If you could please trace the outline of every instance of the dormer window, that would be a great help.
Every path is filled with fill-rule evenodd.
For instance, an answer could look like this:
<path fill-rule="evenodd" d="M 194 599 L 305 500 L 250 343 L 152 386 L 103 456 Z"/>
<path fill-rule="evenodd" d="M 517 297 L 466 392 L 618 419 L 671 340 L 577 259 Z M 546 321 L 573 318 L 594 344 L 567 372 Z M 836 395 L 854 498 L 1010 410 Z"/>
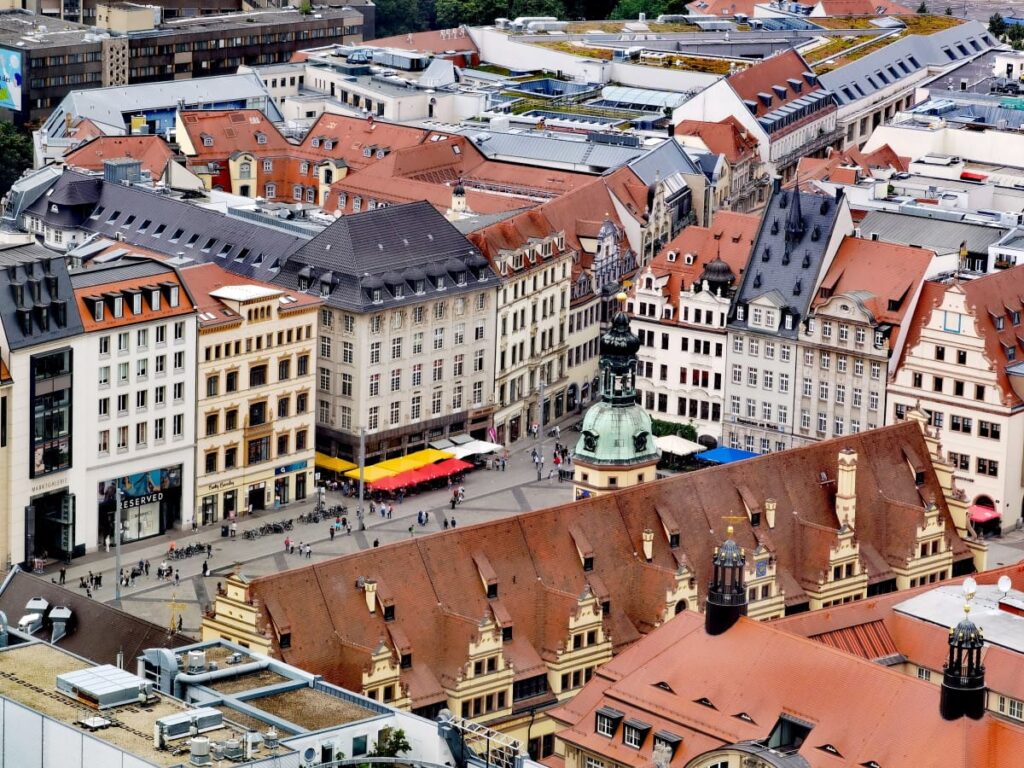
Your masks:
<path fill-rule="evenodd" d="M 793 316 L 789 314 L 786 314 L 784 320 L 784 326 L 786 330 L 793 330 Z"/>
<path fill-rule="evenodd" d="M 741 305 L 737 307 L 737 319 L 742 322 L 745 318 L 745 308 Z"/>
<path fill-rule="evenodd" d="M 257 143 L 261 145 L 267 144 L 267 137 L 263 132 L 258 132 L 256 135 Z"/>
<path fill-rule="evenodd" d="M 443 276 L 437 276 L 435 282 L 435 286 L 438 291 L 445 290 L 445 280 Z"/>
<path fill-rule="evenodd" d="M 674 251 L 669 251 L 667 255 L 667 261 L 671 263 L 673 263 L 676 261 L 677 255 Z"/>
<path fill-rule="evenodd" d="M 123 315 L 123 298 L 120 296 L 115 296 L 112 303 L 113 317 L 116 318 L 121 318 Z"/>
<path fill-rule="evenodd" d="M 179 286 L 175 285 L 171 285 L 169 290 L 169 294 L 168 303 L 170 308 L 177 308 L 179 305 Z"/>
<path fill-rule="evenodd" d="M 381 303 L 383 300 L 383 294 L 381 288 L 372 289 L 371 296 L 373 303 Z"/>
<path fill-rule="evenodd" d="M 331 140 L 326 140 L 324 143 L 324 149 L 330 151 L 333 147 L 333 141 Z"/>
<path fill-rule="evenodd" d="M 583 569 L 585 572 L 589 572 L 593 571 L 594 565 L 594 558 L 591 556 L 585 556 L 582 561 Z"/>
<path fill-rule="evenodd" d="M 314 148 L 318 148 L 320 145 L 320 140 L 318 137 L 314 137 L 311 142 L 311 146 Z"/>
<path fill-rule="evenodd" d="M 601 706 L 596 712 L 595 730 L 598 735 L 608 738 L 613 738 L 619 724 L 624 718 L 624 713 L 611 707 L 605 706 Z"/>
<path fill-rule="evenodd" d="M 400 655 L 400 668 L 405 669 L 411 668 L 412 664 L 412 657 L 411 653 L 405 653 Z"/>
<path fill-rule="evenodd" d="M 161 295 L 159 290 L 151 290 L 150 293 L 150 306 L 151 310 L 155 311 L 159 311 L 161 307 Z"/>
<path fill-rule="evenodd" d="M 393 621 L 395 618 L 395 608 L 393 604 L 389 605 L 385 605 L 383 608 L 383 617 L 386 622 Z"/>
<path fill-rule="evenodd" d="M 694 262 L 694 256 L 691 252 L 684 255 L 684 263 L 687 265 L 692 265 Z"/>
<path fill-rule="evenodd" d="M 396 299 L 404 298 L 404 286 L 399 284 L 393 287 L 393 294 Z"/>
<path fill-rule="evenodd" d="M 142 313 L 142 293 L 136 293 L 132 295 L 132 310 L 133 314 L 138 315 Z"/>
<path fill-rule="evenodd" d="M 1002 316 L 997 316 L 995 319 L 995 326 L 996 330 L 1003 330 L 1004 328 L 1005 318 Z"/>
<path fill-rule="evenodd" d="M 95 321 L 100 322 L 104 321 L 104 303 L 100 300 L 94 302 L 93 309 L 93 316 Z"/>
<path fill-rule="evenodd" d="M 498 584 L 495 582 L 487 584 L 487 598 L 498 598 Z"/>
<path fill-rule="evenodd" d="M 309 282 L 308 278 L 299 276 L 298 281 L 298 290 L 303 291 L 308 290 Z"/>
<path fill-rule="evenodd" d="M 213 141 L 213 137 L 209 135 L 203 134 L 202 137 L 202 143 L 204 147 L 212 147 L 214 142 Z"/>
<path fill-rule="evenodd" d="M 416 280 L 414 283 L 414 289 L 417 294 L 421 294 L 425 293 L 425 280 Z"/>

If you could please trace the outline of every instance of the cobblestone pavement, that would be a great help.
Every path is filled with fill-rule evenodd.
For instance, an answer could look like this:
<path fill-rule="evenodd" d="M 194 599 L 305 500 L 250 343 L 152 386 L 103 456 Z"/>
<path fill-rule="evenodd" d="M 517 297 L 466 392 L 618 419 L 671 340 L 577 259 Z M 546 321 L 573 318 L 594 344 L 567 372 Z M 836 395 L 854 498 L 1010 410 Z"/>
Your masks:
<path fill-rule="evenodd" d="M 169 532 L 166 536 L 122 546 L 122 568 L 148 559 L 152 572 L 122 591 L 121 605 L 125 610 L 159 624 L 169 625 L 173 610 L 181 613 L 184 632 L 198 635 L 203 610 L 212 600 L 219 582 L 240 564 L 249 576 L 267 575 L 370 547 L 375 539 L 382 545 L 409 538 L 410 524 L 416 537 L 440 532 L 446 517 L 460 527 L 571 501 L 571 485 L 548 477 L 555 438 L 548 437 L 544 442 L 546 461 L 543 480 L 538 481 L 530 451 L 541 442 L 527 437 L 512 447 L 506 471 L 480 469 L 468 473 L 465 480 L 466 500 L 452 511 L 450 505 L 451 492 L 444 488 L 408 497 L 400 504 L 395 501 L 393 518 L 385 519 L 365 513 L 366 530 L 360 531 L 355 523 L 356 498 L 343 498 L 341 493 L 327 492 L 326 506 L 347 505 L 352 534 L 337 533 L 332 541 L 329 523 L 299 524 L 298 516 L 312 511 L 313 499 L 239 519 L 236 538 L 221 537 L 221 521 L 201 528 L 195 534 L 190 530 Z M 101 551 L 76 559 L 66 572 L 66 585 L 73 589 L 89 572 L 103 574 L 102 588 L 94 592 L 96 599 L 115 603 L 115 554 L 112 547 L 109 553 Z M 203 556 L 167 561 L 178 572 L 179 582 L 156 579 L 157 566 L 165 559 L 171 540 L 179 549 L 191 543 L 213 544 L 208 577 L 202 577 Z M 246 530 L 290 518 L 294 520 L 293 531 L 248 540 L 243 537 Z M 284 537 L 312 545 L 311 559 L 284 553 Z M 561 440 L 573 448 L 579 435 L 566 427 L 580 417 L 575 415 L 562 422 Z M 429 512 L 429 521 L 424 527 L 417 524 L 417 512 Z M 59 566 L 48 567 L 46 576 L 57 578 Z"/>

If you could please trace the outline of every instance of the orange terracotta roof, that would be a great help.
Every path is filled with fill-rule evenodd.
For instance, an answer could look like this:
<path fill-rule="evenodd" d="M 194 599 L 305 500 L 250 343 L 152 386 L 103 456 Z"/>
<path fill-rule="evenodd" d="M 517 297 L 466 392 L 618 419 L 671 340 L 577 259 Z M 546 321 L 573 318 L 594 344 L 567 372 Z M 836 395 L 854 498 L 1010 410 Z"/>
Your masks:
<path fill-rule="evenodd" d="M 366 550 L 301 568 L 252 580 L 253 596 L 262 602 L 265 627 L 291 627 L 291 648 L 274 648 L 275 655 L 338 684 L 361 690 L 363 669 L 376 645 L 396 626 L 412 646 L 413 668 L 400 672 L 417 707 L 443 698 L 438 683 L 455 678 L 466 661 L 467 643 L 484 615 L 514 627 L 514 637 L 530 645 L 508 650 L 518 662 L 517 680 L 538 668 L 537 659 L 553 660 L 567 637 L 569 615 L 577 609 L 577 598 L 586 588 L 610 604 L 606 623 L 617 651 L 649 632 L 675 610 L 664 598 L 681 565 L 689 569 L 702 593 L 711 575 L 711 552 L 725 538 L 726 518 L 746 505 L 759 509 L 766 497 L 778 500 L 775 528 L 736 521 L 734 539 L 749 551 L 761 545 L 771 552 L 795 603 L 809 583 L 824 576 L 840 524 L 834 506 L 834 485 L 819 482 L 822 471 L 834 479 L 840 450 L 849 446 L 858 452 L 856 533 L 862 549 L 877 552 L 868 569 L 871 581 L 892 578 L 892 565 L 904 565 L 924 514 L 924 501 L 935 501 L 946 527 L 946 542 L 957 560 L 969 557 L 955 530 L 916 423 L 902 422 L 897 425 L 646 484 L 612 494 Z M 359 577 L 384 583 L 396 609 L 393 623 L 367 611 L 363 592 L 352 587 Z M 500 608 L 495 608 L 482 587 L 477 562 L 482 555 L 492 567 L 499 589 Z M 578 530 L 585 530 L 593 556 L 593 571 L 585 572 L 574 554 Z M 657 531 L 650 563 L 634 556 L 647 529 Z M 669 545 L 665 518 L 683 533 L 677 548 Z M 925 475 L 920 487 L 908 464 L 908 454 Z"/>
<path fill-rule="evenodd" d="M 699 615 L 684 611 L 604 666 L 582 692 L 553 713 L 556 719 L 569 725 L 558 734 L 565 742 L 618 763 L 638 768 L 650 765 L 649 746 L 631 750 L 621 739 L 596 734 L 596 710 L 605 705 L 650 725 L 652 731 L 665 730 L 682 737 L 670 765 L 685 766 L 704 753 L 733 743 L 766 739 L 780 716 L 786 714 L 812 726 L 797 754 L 809 768 L 872 765 L 898 767 L 916 765 L 973 768 L 997 768 L 1024 747 L 1024 727 L 987 713 L 981 720 L 944 721 L 939 711 L 939 686 L 744 617 L 720 636 L 708 636 Z"/>
<path fill-rule="evenodd" d="M 313 124 L 299 146 L 309 159 L 342 158 L 350 168 L 361 168 L 379 161 L 377 151 L 382 150 L 386 153 L 421 144 L 429 133 L 422 129 L 379 121 L 324 113 Z M 327 140 L 331 141 L 331 150 L 327 149 Z M 320 147 L 313 147 L 315 141 Z"/>
<path fill-rule="evenodd" d="M 0 383 L 5 383 L 11 381 L 11 375 L 6 363 L 0 358 Z"/>
<path fill-rule="evenodd" d="M 1017 406 L 1023 403 L 1008 380 L 1007 367 L 1020 359 L 1024 348 L 1024 326 L 1012 324 L 1011 312 L 1024 313 L 1024 265 L 998 271 L 975 279 L 945 283 L 929 281 L 924 284 L 907 337 L 903 359 L 920 341 L 921 330 L 928 322 L 932 313 L 941 303 L 947 290 L 965 294 L 967 307 L 974 317 L 975 328 L 984 341 L 986 359 L 995 371 L 1004 406 Z M 1006 350 L 1013 350 L 1014 360 L 1009 357 Z M 996 324 L 1001 321 L 1003 328 L 999 331 Z"/>
<path fill-rule="evenodd" d="M 914 9 L 884 0 L 817 0 L 823 9 L 826 16 L 870 16 L 899 15 L 911 15 L 915 13 Z"/>
<path fill-rule="evenodd" d="M 786 49 L 728 77 L 727 81 L 740 99 L 756 104 L 755 116 L 760 117 L 804 96 L 817 91 L 824 90 L 820 83 L 808 84 L 802 75 L 811 68 L 798 52 L 793 49 Z M 795 89 L 787 82 L 792 79 L 800 83 L 800 90 Z M 770 96 L 770 103 L 766 105 L 759 95 L 763 93 Z M 783 96 L 779 96 L 776 87 L 783 89 Z"/>
<path fill-rule="evenodd" d="M 272 289 L 284 296 L 295 300 L 287 303 L 278 303 L 278 313 L 285 314 L 300 311 L 305 311 L 323 304 L 323 299 L 313 295 L 289 290 L 280 286 L 241 276 L 227 270 L 216 264 L 201 264 L 183 268 L 180 272 L 181 278 L 192 295 L 199 316 L 198 321 L 200 329 L 241 321 L 241 317 L 220 299 L 209 294 L 220 288 L 231 286 L 254 286 Z"/>
<path fill-rule="evenodd" d="M 343 214 L 355 213 L 355 199 L 361 200 L 360 209 L 366 211 L 367 201 L 385 202 L 393 205 L 425 200 L 443 213 L 451 207 L 452 197 L 452 187 L 444 185 L 406 179 L 381 177 L 357 173 L 339 180 L 332 185 L 323 206 L 326 211 L 333 213 L 339 211 Z M 493 194 L 468 187 L 466 191 L 467 206 L 473 214 L 490 214 L 504 212 L 535 206 L 538 202 L 527 198 Z M 342 192 L 346 195 L 345 206 L 340 205 Z"/>
<path fill-rule="evenodd" d="M 698 0 L 698 2 L 691 2 L 686 6 L 690 14 L 699 15 L 730 16 L 738 14 L 745 14 L 749 17 L 754 16 L 754 7 L 759 0 Z"/>
<path fill-rule="evenodd" d="M 134 135 L 132 136 L 99 136 L 77 147 L 64 156 L 64 161 L 67 166 L 92 171 L 103 171 L 103 161 L 125 157 L 139 160 L 143 170 L 148 172 L 153 180 L 157 180 L 163 175 L 168 163 L 173 161 L 175 153 L 160 136 Z"/>
<path fill-rule="evenodd" d="M 68 131 L 68 137 L 78 141 L 85 141 L 92 138 L 105 135 L 105 133 L 98 125 L 88 118 L 75 118 L 74 124 Z"/>
<path fill-rule="evenodd" d="M 869 153 L 865 153 L 855 147 L 844 150 L 828 150 L 826 157 L 820 158 L 803 157 L 799 160 L 795 177 L 787 186 L 793 187 L 798 179 L 804 191 L 813 191 L 817 188 L 809 184 L 813 180 L 830 181 L 839 184 L 855 184 L 862 178 L 870 177 L 872 169 L 891 169 L 898 172 L 904 172 L 909 169 L 910 157 L 900 157 L 887 143 Z"/>
<path fill-rule="evenodd" d="M 451 51 L 460 52 L 478 52 L 477 47 L 468 34 L 461 36 L 450 36 L 447 30 L 432 30 L 376 39 L 366 44 L 377 47 L 395 48 L 403 50 L 441 54 Z"/>
<path fill-rule="evenodd" d="M 115 318 L 109 308 L 104 313 L 104 320 L 96 321 L 90 302 L 86 298 L 113 293 L 121 293 L 128 289 L 139 289 L 154 286 L 160 283 L 172 283 L 181 286 L 182 282 L 177 272 L 169 266 L 166 272 L 156 276 L 136 277 L 74 289 L 75 298 L 84 329 L 86 333 L 117 328 L 160 319 L 192 314 L 195 309 L 194 305 L 186 290 L 179 290 L 179 307 L 171 307 L 166 299 L 161 301 L 159 310 L 152 310 L 144 295 L 141 314 L 133 314 L 126 296 L 122 317 Z M 114 275 L 117 271 L 112 269 Z"/>
<path fill-rule="evenodd" d="M 698 279 L 708 263 L 718 257 L 727 263 L 737 278 L 737 284 L 747 266 L 760 224 L 760 216 L 722 210 L 715 213 L 710 227 L 689 226 L 685 228 L 671 241 L 665 244 L 649 266 L 656 275 L 670 275 L 665 290 L 673 305 L 677 305 L 679 293 L 688 289 Z M 686 263 L 686 254 L 694 256 L 691 264 Z"/>
<path fill-rule="evenodd" d="M 676 135 L 687 135 L 698 136 L 712 153 L 725 155 L 728 162 L 733 164 L 743 159 L 754 157 L 758 149 L 758 140 L 735 117 L 730 116 L 718 122 L 687 120 L 680 122 L 675 129 Z"/>
<path fill-rule="evenodd" d="M 902 325 L 927 271 L 935 256 L 933 250 L 845 236 L 829 268 L 821 282 L 821 287 L 829 297 L 842 294 L 856 297 L 873 316 L 877 322 L 898 326 Z M 826 300 L 820 290 L 812 305 L 819 308 Z"/>
<path fill-rule="evenodd" d="M 260 156 L 283 151 L 292 146 L 273 123 L 258 109 L 240 109 L 236 110 L 202 110 L 180 113 L 180 120 L 194 148 L 196 160 L 219 159 L 225 160 L 237 151 L 247 151 L 256 153 Z M 258 143 L 258 134 L 265 138 L 265 144 Z M 206 137 L 213 142 L 209 147 L 203 142 Z"/>

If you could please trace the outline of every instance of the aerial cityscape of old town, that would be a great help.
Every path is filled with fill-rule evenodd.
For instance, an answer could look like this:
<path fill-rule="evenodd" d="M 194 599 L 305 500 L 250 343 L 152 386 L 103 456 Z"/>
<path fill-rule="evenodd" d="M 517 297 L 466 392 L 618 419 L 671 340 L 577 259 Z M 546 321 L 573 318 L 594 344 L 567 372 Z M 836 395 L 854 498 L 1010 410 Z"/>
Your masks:
<path fill-rule="evenodd" d="M 0 0 L 0 768 L 1022 768 L 1024 755 L 1024 1 L 996 0 L 348 0 Z"/>

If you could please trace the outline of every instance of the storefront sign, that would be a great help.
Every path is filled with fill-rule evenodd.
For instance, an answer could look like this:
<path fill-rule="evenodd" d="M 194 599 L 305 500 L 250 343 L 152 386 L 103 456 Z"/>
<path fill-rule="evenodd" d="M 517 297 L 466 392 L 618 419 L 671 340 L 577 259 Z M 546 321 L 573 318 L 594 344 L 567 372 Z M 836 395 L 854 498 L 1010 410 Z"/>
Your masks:
<path fill-rule="evenodd" d="M 121 509 L 128 509 L 162 501 L 165 495 L 161 492 L 147 494 L 142 496 L 123 498 L 121 505 Z"/>
<path fill-rule="evenodd" d="M 302 461 L 296 462 L 288 465 L 275 468 L 275 476 L 285 474 L 304 469 L 309 465 L 307 459 Z"/>

